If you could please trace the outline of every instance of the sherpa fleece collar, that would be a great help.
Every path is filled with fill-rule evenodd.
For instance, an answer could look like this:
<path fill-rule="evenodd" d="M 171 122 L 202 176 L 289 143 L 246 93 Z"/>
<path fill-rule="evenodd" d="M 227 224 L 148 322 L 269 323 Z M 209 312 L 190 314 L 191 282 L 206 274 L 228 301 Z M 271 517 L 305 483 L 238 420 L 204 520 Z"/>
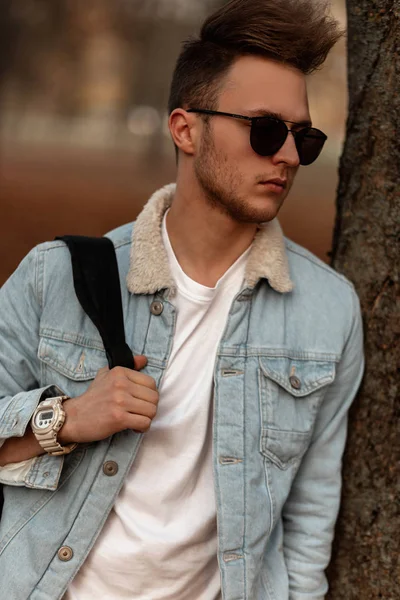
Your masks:
<path fill-rule="evenodd" d="M 130 257 L 130 266 L 127 278 L 127 286 L 130 292 L 136 294 L 153 294 L 162 289 L 168 289 L 171 296 L 175 295 L 176 287 L 170 271 L 167 255 L 162 239 L 161 227 L 164 214 L 171 205 L 176 188 L 176 184 L 169 184 L 153 194 L 139 215 L 133 229 Z M 266 278 L 271 286 L 277 291 L 283 293 L 291 291 L 293 287 L 290 277 L 284 239 L 279 222 L 275 219 L 270 222 L 261 224 L 252 245 L 245 272 L 245 287 L 252 289 L 261 278 Z"/>

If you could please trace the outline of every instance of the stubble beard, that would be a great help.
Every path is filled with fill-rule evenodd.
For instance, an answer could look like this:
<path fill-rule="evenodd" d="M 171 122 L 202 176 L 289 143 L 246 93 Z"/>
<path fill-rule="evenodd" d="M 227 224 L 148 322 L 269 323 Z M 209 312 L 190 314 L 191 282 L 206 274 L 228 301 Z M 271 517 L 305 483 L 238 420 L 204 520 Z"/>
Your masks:
<path fill-rule="evenodd" d="M 244 180 L 243 175 L 232 165 L 227 156 L 217 152 L 213 140 L 209 125 L 205 123 L 199 154 L 196 158 L 194 164 L 195 175 L 202 190 L 207 203 L 215 210 L 230 217 L 237 222 L 248 223 L 260 223 L 269 221 L 276 216 L 276 209 L 272 211 L 268 207 L 268 201 L 263 209 L 259 210 L 251 206 L 250 202 L 237 192 Z"/>

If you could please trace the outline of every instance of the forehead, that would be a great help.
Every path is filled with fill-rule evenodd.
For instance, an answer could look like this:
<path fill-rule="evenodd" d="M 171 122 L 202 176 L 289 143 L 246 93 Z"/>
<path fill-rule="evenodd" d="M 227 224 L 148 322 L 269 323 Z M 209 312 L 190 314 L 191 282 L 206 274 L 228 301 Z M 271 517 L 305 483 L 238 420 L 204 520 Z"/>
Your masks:
<path fill-rule="evenodd" d="M 241 112 L 250 114 L 259 109 L 281 114 L 284 119 L 298 122 L 310 120 L 306 83 L 306 79 L 303 73 L 292 67 L 262 57 L 244 56 L 235 61 L 226 76 L 220 91 L 218 109 L 228 112 Z"/>

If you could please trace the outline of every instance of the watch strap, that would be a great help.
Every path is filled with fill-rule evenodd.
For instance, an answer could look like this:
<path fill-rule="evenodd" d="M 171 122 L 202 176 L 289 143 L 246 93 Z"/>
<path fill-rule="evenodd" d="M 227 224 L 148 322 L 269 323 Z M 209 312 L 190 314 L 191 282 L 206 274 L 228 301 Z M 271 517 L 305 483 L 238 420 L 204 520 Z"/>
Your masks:
<path fill-rule="evenodd" d="M 49 439 L 49 434 L 40 434 L 36 433 L 35 436 L 40 445 L 48 454 L 53 455 L 62 455 L 67 454 L 71 452 L 76 448 L 78 444 L 74 443 L 63 446 L 57 442 L 56 434 L 53 439 Z"/>

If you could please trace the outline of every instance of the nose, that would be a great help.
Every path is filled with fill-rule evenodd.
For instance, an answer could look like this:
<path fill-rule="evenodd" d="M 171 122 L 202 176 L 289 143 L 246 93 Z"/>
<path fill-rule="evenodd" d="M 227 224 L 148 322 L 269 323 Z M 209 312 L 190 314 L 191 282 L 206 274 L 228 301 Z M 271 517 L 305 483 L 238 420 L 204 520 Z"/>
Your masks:
<path fill-rule="evenodd" d="M 293 133 L 289 129 L 287 137 L 284 143 L 280 149 L 272 156 L 272 160 L 274 164 L 284 163 L 291 167 L 298 167 L 300 164 L 300 160 L 298 152 L 296 147 Z"/>

